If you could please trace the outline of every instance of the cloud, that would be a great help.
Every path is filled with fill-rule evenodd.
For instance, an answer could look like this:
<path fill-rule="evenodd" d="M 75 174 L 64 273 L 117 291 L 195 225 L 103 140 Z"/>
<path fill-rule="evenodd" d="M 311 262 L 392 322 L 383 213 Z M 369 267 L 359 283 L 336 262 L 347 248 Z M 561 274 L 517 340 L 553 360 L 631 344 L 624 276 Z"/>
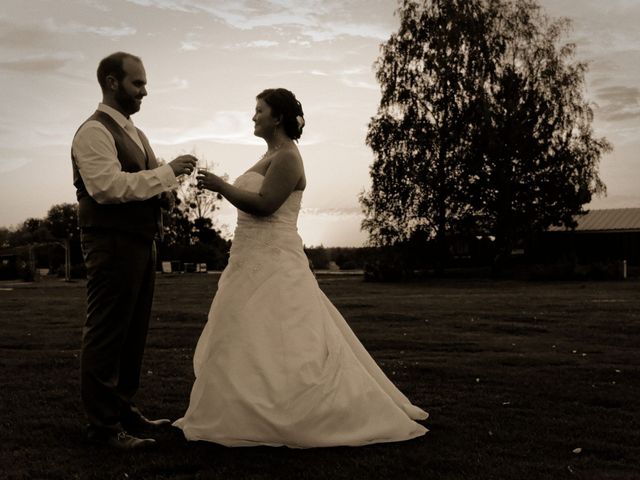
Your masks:
<path fill-rule="evenodd" d="M 140 6 L 147 7 L 154 7 L 162 9 L 178 11 L 183 12 L 196 12 L 197 10 L 196 6 L 189 5 L 196 2 L 187 1 L 181 0 L 128 0 L 129 2 Z"/>
<path fill-rule="evenodd" d="M 122 22 L 121 22 L 119 26 L 91 26 L 76 22 L 70 22 L 63 24 L 56 23 L 53 19 L 50 18 L 44 21 L 45 26 L 50 32 L 68 34 L 76 34 L 89 33 L 106 37 L 117 37 L 130 36 L 136 34 L 136 29 Z"/>
<path fill-rule="evenodd" d="M 3 154 L 0 163 L 0 173 L 6 173 L 14 171 L 27 164 L 31 162 L 31 159 L 24 157 L 19 157 L 9 158 Z"/>
<path fill-rule="evenodd" d="M 362 211 L 360 207 L 329 208 L 313 208 L 302 208 L 301 213 L 308 215 L 328 217 L 355 217 L 359 218 L 363 216 Z"/>
<path fill-rule="evenodd" d="M 609 0 L 605 2 L 598 0 L 581 0 L 571 1 L 541 0 L 541 4 L 552 17 L 566 17 L 572 21 L 572 27 L 568 34 L 568 40 L 578 43 L 577 56 L 590 60 L 605 61 L 615 54 L 640 49 L 640 40 L 637 34 L 637 20 L 640 16 L 640 3 L 636 0 Z"/>
<path fill-rule="evenodd" d="M 68 63 L 75 60 L 82 59 L 82 55 L 66 52 L 49 54 L 43 54 L 23 56 L 17 59 L 0 61 L 0 70 L 6 70 L 25 73 L 43 73 L 59 71 Z"/>
<path fill-rule="evenodd" d="M 619 86 L 613 86 L 603 87 L 596 90 L 596 96 L 599 101 L 600 105 L 597 109 L 599 114 L 604 120 L 613 121 L 623 121 L 636 119 L 640 119 L 640 88 L 636 87 Z"/>
<path fill-rule="evenodd" d="M 326 22 L 328 23 L 319 24 L 311 28 L 302 29 L 302 33 L 317 42 L 334 40 L 339 37 L 347 36 L 356 37 L 371 38 L 379 40 L 385 40 L 389 38 L 391 31 L 381 25 L 358 23 L 336 23 Z"/>
<path fill-rule="evenodd" d="M 184 51 L 196 51 L 209 46 L 209 44 L 204 42 L 200 40 L 201 36 L 201 32 L 188 32 L 185 39 L 181 41 L 181 45 L 180 49 Z"/>
<path fill-rule="evenodd" d="M 291 76 L 308 74 L 308 72 L 304 70 L 280 70 L 282 71 L 265 72 L 261 72 L 254 74 L 258 77 L 269 78 L 292 77 Z"/>
<path fill-rule="evenodd" d="M 209 142 L 236 145 L 263 145 L 264 141 L 253 134 L 254 129 L 250 111 L 219 111 L 197 124 L 191 120 L 186 125 L 174 122 L 175 126 L 167 127 L 149 128 L 145 129 L 153 144 L 168 146 L 181 145 L 187 143 L 196 144 Z M 300 144 L 305 146 L 319 144 L 322 140 L 319 134 L 308 134 L 301 139 Z M 184 112 L 189 113 L 187 108 L 179 108 Z"/>
<path fill-rule="evenodd" d="M 388 26 L 376 22 L 367 2 L 362 2 L 362 10 L 355 6 L 350 7 L 356 11 L 364 10 L 371 18 L 367 21 L 336 21 L 335 18 L 345 15 L 345 7 L 338 1 L 309 0 L 305 1 L 277 0 L 270 0 L 259 2 L 244 0 L 207 2 L 200 0 L 127 0 L 131 3 L 141 6 L 194 14 L 207 14 L 236 29 L 245 31 L 259 28 L 290 27 L 297 28 L 300 35 L 309 38 L 315 42 L 329 41 L 345 36 L 371 38 L 382 40 L 388 38 L 390 32 Z M 297 38 L 295 42 L 304 43 L 304 39 Z M 386 7 L 385 2 L 379 3 Z"/>
<path fill-rule="evenodd" d="M 379 85 L 376 83 L 371 81 L 372 75 L 371 67 L 366 67 L 362 65 L 357 65 L 336 72 L 336 74 L 340 79 L 343 84 L 351 88 L 358 88 L 370 90 L 379 90 Z"/>
<path fill-rule="evenodd" d="M 379 90 L 379 85 L 370 82 L 354 80 L 349 78 L 342 78 L 342 83 L 352 88 L 358 88 L 370 90 Z"/>
<path fill-rule="evenodd" d="M 152 89 L 154 94 L 158 93 L 162 93 L 173 92 L 181 90 L 186 90 L 190 87 L 190 83 L 188 79 L 178 77 L 174 77 L 157 88 Z"/>
<path fill-rule="evenodd" d="M 262 143 L 253 134 L 253 127 L 250 116 L 246 111 L 221 111 L 215 113 L 212 117 L 198 125 L 187 129 L 173 128 L 165 128 L 157 129 L 151 135 L 154 143 L 169 145 L 177 145 L 185 143 L 201 141 L 209 141 L 221 143 L 228 143 L 246 145 L 256 145 Z"/>
<path fill-rule="evenodd" d="M 234 45 L 228 45 L 223 48 L 228 49 L 232 49 L 230 50 L 249 48 L 268 48 L 278 46 L 280 42 L 268 40 L 256 40 L 254 41 L 247 42 L 232 44 Z"/>
<path fill-rule="evenodd" d="M 62 116 L 51 112 L 47 115 L 40 117 L 28 118 L 21 112 L 17 112 L 11 117 L 0 122 L 0 146 L 6 153 L 6 149 L 14 149 L 21 152 L 26 149 L 44 148 L 63 145 L 68 145 L 78 125 L 71 126 L 59 120 Z M 41 103 L 42 111 L 48 111 L 48 105 Z M 0 157 L 1 160 L 12 156 Z"/>
<path fill-rule="evenodd" d="M 16 25 L 12 22 L 4 18 L 0 18 L 0 42 L 4 48 L 28 48 L 46 46 L 50 37 L 49 32 L 37 25 Z"/>
<path fill-rule="evenodd" d="M 304 40 L 298 37 L 299 38 L 293 38 L 288 41 L 289 44 L 303 46 L 310 46 L 311 44 L 311 42 L 307 40 Z"/>
<path fill-rule="evenodd" d="M 181 42 L 181 46 L 180 49 L 186 51 L 195 51 L 200 50 L 203 46 L 202 42 L 191 40 L 186 40 Z"/>
<path fill-rule="evenodd" d="M 279 45 L 279 42 L 267 40 L 258 40 L 247 43 L 247 47 L 266 48 Z"/>
<path fill-rule="evenodd" d="M 103 2 L 102 2 L 98 0 L 81 0 L 84 4 L 90 7 L 100 11 L 103 12 L 108 12 L 112 11 L 110 7 Z"/>
<path fill-rule="evenodd" d="M 0 18 L 0 43 L 4 48 L 17 49 L 34 49 L 50 48 L 59 42 L 54 38 L 60 34 L 74 35 L 79 34 L 91 34 L 110 38 L 134 35 L 137 29 L 122 23 L 118 26 L 91 26 L 76 22 L 58 23 L 51 18 L 38 22 L 16 24 L 15 20 L 11 22 L 5 18 Z"/>

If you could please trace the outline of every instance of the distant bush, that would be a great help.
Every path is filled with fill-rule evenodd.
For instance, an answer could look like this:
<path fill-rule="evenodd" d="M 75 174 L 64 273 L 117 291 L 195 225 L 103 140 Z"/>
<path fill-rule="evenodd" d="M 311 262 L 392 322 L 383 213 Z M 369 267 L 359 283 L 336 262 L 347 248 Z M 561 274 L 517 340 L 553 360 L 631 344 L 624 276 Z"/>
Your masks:
<path fill-rule="evenodd" d="M 408 280 L 415 277 L 415 266 L 411 261 L 409 256 L 403 250 L 389 247 L 390 248 L 382 248 L 378 250 L 376 256 L 368 260 L 364 266 L 364 280 L 370 282 L 399 282 Z"/>

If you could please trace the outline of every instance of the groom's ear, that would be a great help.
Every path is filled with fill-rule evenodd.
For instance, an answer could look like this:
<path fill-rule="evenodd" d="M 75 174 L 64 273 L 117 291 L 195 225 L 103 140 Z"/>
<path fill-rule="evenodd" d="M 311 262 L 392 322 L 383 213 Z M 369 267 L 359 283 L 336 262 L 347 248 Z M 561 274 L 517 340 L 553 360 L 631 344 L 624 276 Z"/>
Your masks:
<path fill-rule="evenodd" d="M 118 82 L 117 78 L 113 75 L 107 75 L 106 79 L 106 83 L 109 89 L 113 90 L 117 90 L 118 88 Z"/>

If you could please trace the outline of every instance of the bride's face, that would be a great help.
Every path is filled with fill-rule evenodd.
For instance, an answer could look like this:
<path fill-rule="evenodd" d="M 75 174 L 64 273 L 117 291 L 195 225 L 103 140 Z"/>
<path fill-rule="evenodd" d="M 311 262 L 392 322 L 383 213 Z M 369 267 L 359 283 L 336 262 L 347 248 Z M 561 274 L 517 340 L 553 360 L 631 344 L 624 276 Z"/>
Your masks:
<path fill-rule="evenodd" d="M 271 107 L 262 99 L 258 99 L 256 103 L 255 113 L 252 119 L 254 123 L 254 135 L 259 137 L 266 138 L 273 135 L 279 124 L 279 120 L 272 117 Z"/>

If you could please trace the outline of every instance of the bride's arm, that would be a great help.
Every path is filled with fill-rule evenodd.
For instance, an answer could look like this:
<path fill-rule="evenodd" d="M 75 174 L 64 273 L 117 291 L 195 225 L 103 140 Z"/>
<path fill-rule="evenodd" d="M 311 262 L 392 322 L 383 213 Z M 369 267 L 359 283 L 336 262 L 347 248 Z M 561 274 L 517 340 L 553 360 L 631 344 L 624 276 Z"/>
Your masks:
<path fill-rule="evenodd" d="M 241 189 L 226 182 L 215 174 L 208 172 L 198 174 L 198 184 L 204 188 L 221 194 L 237 208 L 247 213 L 258 216 L 268 216 L 275 212 L 284 202 L 295 188 L 303 174 L 302 160 L 294 151 L 283 151 L 274 156 L 267 171 L 260 191 L 256 193 Z"/>

